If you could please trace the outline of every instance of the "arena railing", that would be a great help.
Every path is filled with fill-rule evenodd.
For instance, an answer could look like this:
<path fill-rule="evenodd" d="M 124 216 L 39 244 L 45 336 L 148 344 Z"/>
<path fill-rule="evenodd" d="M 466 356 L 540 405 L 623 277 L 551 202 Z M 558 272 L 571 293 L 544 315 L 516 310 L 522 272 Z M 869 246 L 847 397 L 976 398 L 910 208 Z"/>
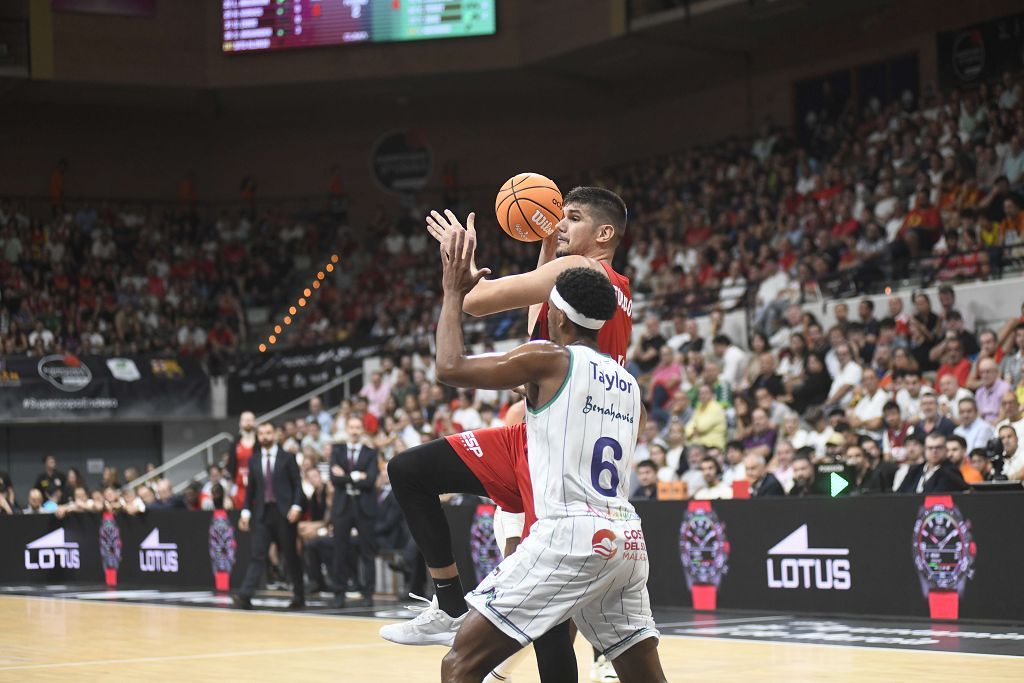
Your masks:
<path fill-rule="evenodd" d="M 190 448 L 136 479 L 127 483 L 126 487 L 134 488 L 160 478 L 172 479 L 170 473 L 174 470 L 190 472 L 184 478 L 176 482 L 172 481 L 172 487 L 175 493 L 181 493 L 190 483 L 205 481 L 208 467 L 216 463 L 223 450 L 215 449 L 221 444 L 233 444 L 236 434 L 224 431 L 217 434 Z M 318 397 L 338 387 L 343 387 L 343 397 L 350 398 L 352 382 L 363 374 L 363 369 L 357 368 L 326 383 L 268 412 L 255 417 L 257 424 L 274 419 L 293 411 L 313 398 Z M 206 457 L 201 467 L 197 467 L 193 460 L 204 453 Z M 328 411 L 332 416 L 337 414 L 339 407 L 337 406 Z"/>

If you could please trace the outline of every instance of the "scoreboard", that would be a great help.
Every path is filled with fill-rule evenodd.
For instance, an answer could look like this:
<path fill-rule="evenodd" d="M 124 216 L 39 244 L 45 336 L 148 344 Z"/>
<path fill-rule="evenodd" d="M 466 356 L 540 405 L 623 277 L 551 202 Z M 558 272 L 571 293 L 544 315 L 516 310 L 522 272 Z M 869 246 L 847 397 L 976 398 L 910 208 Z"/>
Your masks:
<path fill-rule="evenodd" d="M 222 48 L 224 52 L 248 52 L 360 42 L 385 42 L 488 35 L 496 32 L 495 0 L 222 0 Z"/>

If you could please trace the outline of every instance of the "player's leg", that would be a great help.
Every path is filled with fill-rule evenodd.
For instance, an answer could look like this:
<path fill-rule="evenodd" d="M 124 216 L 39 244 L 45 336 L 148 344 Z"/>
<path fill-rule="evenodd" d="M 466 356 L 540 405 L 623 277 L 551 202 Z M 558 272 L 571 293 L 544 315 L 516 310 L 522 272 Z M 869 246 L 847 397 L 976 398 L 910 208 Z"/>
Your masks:
<path fill-rule="evenodd" d="M 562 681 L 578 681 L 578 671 L 576 659 L 573 647 L 573 640 L 571 629 L 572 619 L 568 619 L 553 627 L 534 641 L 534 648 L 539 672 L 542 683 L 558 683 Z"/>
<path fill-rule="evenodd" d="M 471 609 L 460 627 L 452 648 L 442 661 L 442 674 L 441 678 L 444 683 L 479 683 L 497 665 L 522 648 L 522 644 L 504 633 L 474 609 Z"/>
<path fill-rule="evenodd" d="M 453 555 L 450 529 L 438 495 L 455 492 L 486 496 L 486 489 L 445 439 L 439 439 L 402 452 L 390 461 L 388 470 L 393 492 L 402 510 L 412 536 L 424 557 L 430 575 L 437 585 L 438 600 L 442 609 L 452 617 L 457 617 L 466 611 L 462 589 Z"/>
<path fill-rule="evenodd" d="M 493 520 L 493 527 L 496 543 L 504 558 L 512 554 L 520 543 L 523 529 L 525 515 L 521 513 L 509 513 L 498 506 L 495 510 Z M 483 683 L 502 683 L 510 680 L 515 669 L 530 653 L 533 648 L 529 645 L 521 649 L 493 668 L 485 679 Z"/>
<path fill-rule="evenodd" d="M 658 639 L 654 638 L 646 638 L 613 659 L 612 663 L 619 678 L 622 683 L 665 683 L 666 679 L 657 650 Z"/>

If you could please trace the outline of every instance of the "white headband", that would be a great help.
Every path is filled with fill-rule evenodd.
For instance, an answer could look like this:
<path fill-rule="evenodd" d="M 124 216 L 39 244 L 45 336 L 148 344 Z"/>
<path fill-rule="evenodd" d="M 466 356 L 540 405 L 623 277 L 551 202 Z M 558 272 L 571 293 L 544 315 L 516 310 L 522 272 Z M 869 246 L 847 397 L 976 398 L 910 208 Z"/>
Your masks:
<path fill-rule="evenodd" d="M 593 330 L 600 330 L 605 323 L 605 321 L 588 317 L 579 312 L 562 297 L 558 291 L 556 286 L 552 288 L 550 295 L 550 299 L 557 309 L 561 310 L 574 323 L 582 327 Z"/>

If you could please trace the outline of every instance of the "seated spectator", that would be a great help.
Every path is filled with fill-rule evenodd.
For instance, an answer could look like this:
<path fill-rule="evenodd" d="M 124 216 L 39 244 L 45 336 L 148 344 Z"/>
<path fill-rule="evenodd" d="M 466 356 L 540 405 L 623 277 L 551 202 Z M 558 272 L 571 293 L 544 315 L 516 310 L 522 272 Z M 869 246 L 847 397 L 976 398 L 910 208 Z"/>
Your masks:
<path fill-rule="evenodd" d="M 971 363 L 964 355 L 964 349 L 958 338 L 946 339 L 942 357 L 943 363 L 938 369 L 935 384 L 936 391 L 940 389 L 940 380 L 946 375 L 953 375 L 956 379 L 958 386 L 965 387 L 971 370 Z"/>
<path fill-rule="evenodd" d="M 45 499 L 42 492 L 37 488 L 33 488 L 29 491 L 28 498 L 28 506 L 22 510 L 22 514 L 44 514 L 50 512 L 44 508 Z"/>
<path fill-rule="evenodd" d="M 723 499 L 732 499 L 732 487 L 721 480 L 722 469 L 720 464 L 712 457 L 704 457 L 700 462 L 700 468 L 704 481 L 704 486 L 693 495 L 694 499 L 702 500 Z"/>
<path fill-rule="evenodd" d="M 662 410 L 668 403 L 674 392 L 683 385 L 684 379 L 683 367 L 673 349 L 666 344 L 661 349 L 658 363 L 652 371 L 650 377 L 648 397 L 653 410 Z"/>
<path fill-rule="evenodd" d="M 776 445 L 774 453 L 767 465 L 769 472 L 775 476 L 779 481 L 787 493 L 792 488 L 793 484 L 792 464 L 795 453 L 795 449 L 791 443 L 784 440 L 779 440 Z"/>
<path fill-rule="evenodd" d="M 861 384 L 855 395 L 855 403 L 847 409 L 846 418 L 853 429 L 868 433 L 876 438 L 880 438 L 883 426 L 883 410 L 885 405 L 890 399 L 888 393 L 879 387 L 878 375 L 871 371 L 867 371 L 862 374 Z"/>
<path fill-rule="evenodd" d="M 968 487 L 956 466 L 950 462 L 947 454 L 945 437 L 934 433 L 925 440 L 925 462 L 911 467 L 906 474 L 899 486 L 899 493 L 927 493 L 964 491 Z"/>
<path fill-rule="evenodd" d="M 809 453 L 808 452 L 798 453 L 794 456 L 792 467 L 793 479 L 793 486 L 790 490 L 788 495 L 793 496 L 800 496 L 821 495 L 815 489 L 816 472 L 814 466 L 811 462 Z"/>
<path fill-rule="evenodd" d="M 5 514 L 11 515 L 22 513 L 17 503 L 15 491 L 10 479 L 9 474 L 5 471 L 0 471 L 0 509 Z"/>
<path fill-rule="evenodd" d="M 960 424 L 953 432 L 966 440 L 966 447 L 968 451 L 985 446 L 988 441 L 995 436 L 992 426 L 982 419 L 978 413 L 977 404 L 973 398 L 964 398 L 959 402 Z"/>
<path fill-rule="evenodd" d="M 883 409 L 884 430 L 882 444 L 882 451 L 885 456 L 900 463 L 904 460 L 904 449 L 907 439 L 912 433 L 910 425 L 902 417 L 901 410 L 897 402 L 889 401 Z M 923 435 L 917 439 L 923 444 Z"/>
<path fill-rule="evenodd" d="M 997 433 L 1003 447 L 1004 461 L 1003 473 L 1011 480 L 1019 480 L 1024 479 L 1024 447 L 1020 444 L 1020 440 L 1015 429 L 1005 424 Z"/>
<path fill-rule="evenodd" d="M 1000 363 L 1000 373 L 1014 388 L 1022 382 L 1022 369 L 1024 369 L 1024 324 L 1019 316 L 1015 316 L 1008 321 L 1012 329 L 1012 336 L 1008 329 L 1005 334 L 1006 340 L 1003 348 L 1006 352 Z"/>
<path fill-rule="evenodd" d="M 672 421 L 668 426 L 665 432 L 664 442 L 666 447 L 666 463 L 673 472 L 678 472 L 685 471 L 687 464 L 684 456 L 687 442 L 685 425 L 677 421 Z"/>
<path fill-rule="evenodd" d="M 752 411 L 753 423 L 750 435 L 743 441 L 744 449 L 749 453 L 753 453 L 764 458 L 770 457 L 774 450 L 778 432 L 773 428 L 767 412 L 759 407 Z"/>
<path fill-rule="evenodd" d="M 630 500 L 657 500 L 658 466 L 651 460 L 644 460 L 637 464 L 636 468 L 637 478 L 637 485 L 630 496 Z"/>
<path fill-rule="evenodd" d="M 955 422 L 959 422 L 960 418 L 959 411 L 959 404 L 962 399 L 969 398 L 973 398 L 973 393 L 969 390 L 959 386 L 954 375 L 948 374 L 939 380 L 939 389 L 938 400 L 940 411 Z"/>
<path fill-rule="evenodd" d="M 1002 397 L 1000 403 L 1000 420 L 994 425 L 998 429 L 1004 426 L 1010 426 L 1019 434 L 1024 434 L 1024 414 L 1022 414 L 1021 405 L 1016 393 L 1012 391 L 1007 391 Z"/>
<path fill-rule="evenodd" d="M 165 479 L 160 479 L 156 486 L 156 498 L 149 506 L 150 509 L 162 509 L 181 508 L 185 507 L 183 500 L 174 494 L 169 480 Z"/>
<path fill-rule="evenodd" d="M 999 377 L 998 366 L 994 359 L 986 358 L 979 362 L 978 368 L 981 379 L 980 383 L 975 390 L 975 399 L 980 417 L 986 421 L 993 424 L 998 421 L 1001 407 L 1000 403 L 1003 396 L 1012 389 L 1010 385 Z"/>
<path fill-rule="evenodd" d="M 822 405 L 829 396 L 832 380 L 825 367 L 822 357 L 817 353 L 811 352 L 806 359 L 806 371 L 802 379 L 791 386 L 787 403 L 792 409 L 801 414 L 811 407 Z"/>
<path fill-rule="evenodd" d="M 994 474 L 995 474 L 985 449 L 978 448 L 970 452 L 970 462 L 973 468 L 977 471 L 984 481 L 991 481 Z"/>
<path fill-rule="evenodd" d="M 320 427 L 321 432 L 326 435 L 330 435 L 333 427 L 333 419 L 329 412 L 324 409 L 321 399 L 318 397 L 313 397 L 309 402 L 309 413 L 305 418 L 307 423 L 317 423 Z"/>
<path fill-rule="evenodd" d="M 711 387 L 705 383 L 698 388 L 698 400 L 693 417 L 686 427 L 686 436 L 689 441 L 706 447 L 724 449 L 726 444 L 726 436 L 727 428 L 725 411 L 717 400 Z"/>
<path fill-rule="evenodd" d="M 921 396 L 920 403 L 920 420 L 912 428 L 915 433 L 925 437 L 932 433 L 938 433 L 948 437 L 953 434 L 957 424 L 945 416 L 939 413 L 939 405 L 937 397 L 933 394 L 928 393 Z"/>
<path fill-rule="evenodd" d="M 981 474 L 972 466 L 970 461 L 967 456 L 966 441 L 960 436 L 954 434 L 952 435 L 946 435 L 946 444 L 948 457 L 950 462 L 957 467 L 961 475 L 968 484 L 979 482 L 983 480 Z"/>
<path fill-rule="evenodd" d="M 660 439 L 657 439 L 649 445 L 649 460 L 655 463 L 658 469 L 657 475 L 658 481 L 668 482 L 675 481 L 678 477 L 676 469 L 672 468 L 667 465 L 667 447 L 664 441 Z"/>
<path fill-rule="evenodd" d="M 712 345 L 715 359 L 722 365 L 721 378 L 733 388 L 739 387 L 745 374 L 747 363 L 747 355 L 738 347 L 733 344 L 730 337 L 724 334 L 720 334 L 714 337 Z"/>
<path fill-rule="evenodd" d="M 725 451 L 725 467 L 722 475 L 722 479 L 725 484 L 730 485 L 735 481 L 742 481 L 746 479 L 745 467 L 743 463 L 743 459 L 745 454 L 742 442 L 733 440 L 727 443 Z"/>
<path fill-rule="evenodd" d="M 786 492 L 776 477 L 767 471 L 766 461 L 763 456 L 754 451 L 749 451 L 744 458 L 746 480 L 750 486 L 750 494 L 751 498 L 761 497 L 784 496 Z"/>
<path fill-rule="evenodd" d="M 691 445 L 687 450 L 686 456 L 687 470 L 681 474 L 680 478 L 686 486 L 686 495 L 693 496 L 705 487 L 706 483 L 700 464 L 707 454 L 706 449 L 699 445 Z"/>

